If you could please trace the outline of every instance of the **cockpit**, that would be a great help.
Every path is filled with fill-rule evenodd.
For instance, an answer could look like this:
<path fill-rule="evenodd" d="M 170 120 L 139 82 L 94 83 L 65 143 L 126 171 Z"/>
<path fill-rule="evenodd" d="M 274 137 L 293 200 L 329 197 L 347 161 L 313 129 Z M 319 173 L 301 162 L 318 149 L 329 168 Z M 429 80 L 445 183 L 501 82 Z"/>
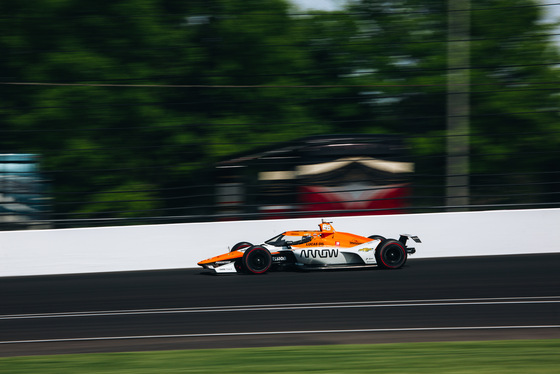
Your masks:
<path fill-rule="evenodd" d="M 305 236 L 299 235 L 290 235 L 280 234 L 264 242 L 267 243 L 266 244 L 279 247 L 297 245 L 306 243 L 312 241 L 312 236 L 306 235 Z"/>

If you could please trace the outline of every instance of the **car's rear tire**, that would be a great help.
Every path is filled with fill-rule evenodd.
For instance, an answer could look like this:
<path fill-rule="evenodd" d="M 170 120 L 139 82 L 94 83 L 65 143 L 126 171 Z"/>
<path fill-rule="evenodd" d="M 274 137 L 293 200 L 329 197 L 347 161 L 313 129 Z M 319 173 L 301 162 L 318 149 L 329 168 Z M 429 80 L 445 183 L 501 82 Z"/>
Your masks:
<path fill-rule="evenodd" d="M 231 248 L 230 252 L 236 251 L 238 250 L 247 248 L 253 246 L 252 243 L 246 242 L 240 242 L 236 244 Z"/>
<path fill-rule="evenodd" d="M 402 267 L 406 263 L 407 257 L 407 253 L 405 248 L 403 244 L 396 240 L 392 239 L 388 239 L 381 242 L 378 246 L 375 254 L 378 266 L 383 268 L 390 269 L 397 269 Z"/>
<path fill-rule="evenodd" d="M 265 248 L 261 246 L 252 246 L 245 251 L 241 261 L 242 268 L 246 273 L 251 274 L 262 274 L 268 271 L 272 264 L 272 257 L 269 251 Z"/>
<path fill-rule="evenodd" d="M 372 235 L 367 238 L 375 240 L 382 240 L 380 241 L 386 240 L 386 238 L 380 235 Z"/>

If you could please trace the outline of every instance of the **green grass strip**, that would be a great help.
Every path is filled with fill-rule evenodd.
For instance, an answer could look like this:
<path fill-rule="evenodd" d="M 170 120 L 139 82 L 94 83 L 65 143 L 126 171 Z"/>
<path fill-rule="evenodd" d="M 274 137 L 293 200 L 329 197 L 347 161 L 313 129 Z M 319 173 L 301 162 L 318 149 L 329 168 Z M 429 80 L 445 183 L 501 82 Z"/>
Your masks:
<path fill-rule="evenodd" d="M 0 373 L 54 373 L 58 374 L 69 373 L 75 374 L 88 373 L 213 373 L 376 373 L 560 373 L 560 339 L 554 340 L 533 340 L 466 342 L 359 345 L 339 345 L 222 349 L 117 353 L 16 357 L 0 358 Z"/>

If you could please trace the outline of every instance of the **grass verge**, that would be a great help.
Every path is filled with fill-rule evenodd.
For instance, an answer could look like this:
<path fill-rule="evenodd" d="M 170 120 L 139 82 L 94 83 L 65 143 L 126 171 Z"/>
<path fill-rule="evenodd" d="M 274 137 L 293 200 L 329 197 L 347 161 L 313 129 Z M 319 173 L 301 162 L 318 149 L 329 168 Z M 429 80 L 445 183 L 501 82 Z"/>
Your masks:
<path fill-rule="evenodd" d="M 229 373 L 433 373 L 558 373 L 560 366 L 560 339 L 550 340 L 532 340 L 469 342 L 389 344 L 363 345 L 340 345 L 197 350 L 64 355 L 15 357 L 0 358 L 0 373 L 71 373 L 76 374 L 89 373 Z"/>

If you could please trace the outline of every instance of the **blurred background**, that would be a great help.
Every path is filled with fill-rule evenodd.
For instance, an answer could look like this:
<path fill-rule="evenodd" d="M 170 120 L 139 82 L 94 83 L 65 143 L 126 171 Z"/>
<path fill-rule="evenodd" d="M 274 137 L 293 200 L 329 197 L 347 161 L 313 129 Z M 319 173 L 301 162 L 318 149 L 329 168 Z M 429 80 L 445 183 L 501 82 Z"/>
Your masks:
<path fill-rule="evenodd" d="M 528 0 L 353 0 L 349 1 L 227 0 L 35 0 L 1 0 L 0 11 L 0 230 L 74 227 L 371 214 L 390 214 L 560 207 L 560 32 L 558 25 L 560 2 Z"/>

